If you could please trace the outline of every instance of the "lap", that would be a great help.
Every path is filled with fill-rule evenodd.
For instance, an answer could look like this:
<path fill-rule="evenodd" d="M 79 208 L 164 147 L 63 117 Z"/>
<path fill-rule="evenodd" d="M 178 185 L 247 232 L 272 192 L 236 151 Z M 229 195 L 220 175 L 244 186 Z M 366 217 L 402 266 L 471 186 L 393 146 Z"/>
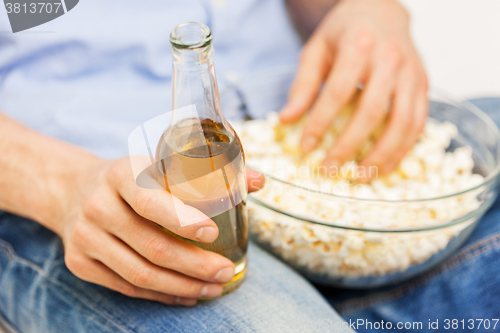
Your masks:
<path fill-rule="evenodd" d="M 36 223 L 10 214 L 0 212 L 0 316 L 20 332 L 204 332 L 225 331 L 248 332 L 306 332 L 323 331 L 322 323 L 342 320 L 312 285 L 281 262 L 252 244 L 249 248 L 249 267 L 245 282 L 234 292 L 221 298 L 202 302 L 194 308 L 174 307 L 144 300 L 130 298 L 102 287 L 82 281 L 71 274 L 65 266 L 63 248 L 59 237 Z"/>

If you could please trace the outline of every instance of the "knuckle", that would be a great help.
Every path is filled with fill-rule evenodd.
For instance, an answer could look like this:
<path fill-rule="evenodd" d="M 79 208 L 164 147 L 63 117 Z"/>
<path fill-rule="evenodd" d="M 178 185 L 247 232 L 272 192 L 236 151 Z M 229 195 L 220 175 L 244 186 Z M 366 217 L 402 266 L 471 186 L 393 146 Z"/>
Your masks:
<path fill-rule="evenodd" d="M 84 217 L 90 220 L 95 221 L 108 217 L 108 210 L 107 205 L 104 204 L 104 199 L 99 195 L 95 194 L 90 196 L 87 200 L 84 205 L 83 210 Z"/>
<path fill-rule="evenodd" d="M 129 178 L 133 179 L 132 171 L 131 166 L 131 161 L 129 157 L 125 157 L 111 164 L 106 174 L 106 178 L 110 184 L 121 184 Z"/>
<path fill-rule="evenodd" d="M 128 279 L 132 284 L 136 286 L 143 287 L 147 286 L 150 284 L 152 272 L 150 268 L 144 265 L 140 264 L 141 265 L 136 265 L 131 268 L 128 273 Z"/>
<path fill-rule="evenodd" d="M 84 223 L 77 223 L 72 230 L 71 234 L 70 235 L 70 242 L 75 245 L 78 246 L 83 245 L 81 244 L 87 245 L 91 243 L 92 241 L 92 236 L 93 234 L 89 227 Z"/>
<path fill-rule="evenodd" d="M 84 266 L 84 261 L 80 256 L 76 255 L 71 252 L 67 252 L 64 257 L 66 267 L 67 267 L 69 271 L 73 273 L 75 276 L 80 277 L 80 273 L 82 270 Z"/>
<path fill-rule="evenodd" d="M 397 43 L 393 42 L 389 42 L 385 47 L 383 54 L 384 61 L 388 62 L 394 66 L 398 65 L 402 62 L 403 58 L 403 53 L 401 49 Z"/>
<path fill-rule="evenodd" d="M 135 200 L 135 205 L 137 210 L 139 214 L 145 217 L 147 216 L 151 216 L 154 210 L 155 203 L 153 198 L 151 195 L 147 195 L 144 191 L 138 191 Z"/>
<path fill-rule="evenodd" d="M 164 261 L 167 257 L 172 260 L 175 260 L 174 256 L 174 252 L 171 245 L 165 239 L 160 237 L 156 237 L 149 241 L 146 247 L 146 255 L 151 261 L 156 263 Z"/>
<path fill-rule="evenodd" d="M 354 38 L 354 42 L 353 44 L 355 48 L 355 51 L 360 53 L 364 53 L 370 50 L 374 46 L 375 42 L 375 37 L 372 32 L 367 29 L 359 29 L 354 35 L 353 40 Z"/>
<path fill-rule="evenodd" d="M 212 265 L 210 261 L 206 260 L 205 259 L 197 268 L 199 275 L 204 278 L 211 279 L 213 276 L 213 269 L 214 265 Z"/>

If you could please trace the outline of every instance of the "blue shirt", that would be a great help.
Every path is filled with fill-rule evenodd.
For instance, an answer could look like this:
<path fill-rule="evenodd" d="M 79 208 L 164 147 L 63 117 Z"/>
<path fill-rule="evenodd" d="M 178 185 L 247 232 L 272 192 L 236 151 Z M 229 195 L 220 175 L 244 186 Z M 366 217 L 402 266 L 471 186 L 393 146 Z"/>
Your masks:
<path fill-rule="evenodd" d="M 195 21 L 209 25 L 214 36 L 215 62 L 220 91 L 226 86 L 228 72 L 243 78 L 249 74 L 279 66 L 296 64 L 301 43 L 293 28 L 285 10 L 283 1 L 273 0 L 168 0 L 81 0 L 73 10 L 50 22 L 23 32 L 12 35 L 5 10 L 0 9 L 0 92 L 0 109 L 27 126 L 47 134 L 84 147 L 105 158 L 117 158 L 127 154 L 127 137 L 137 125 L 171 109 L 171 81 L 172 63 L 170 52 L 169 34 L 174 27 L 182 22 Z"/>

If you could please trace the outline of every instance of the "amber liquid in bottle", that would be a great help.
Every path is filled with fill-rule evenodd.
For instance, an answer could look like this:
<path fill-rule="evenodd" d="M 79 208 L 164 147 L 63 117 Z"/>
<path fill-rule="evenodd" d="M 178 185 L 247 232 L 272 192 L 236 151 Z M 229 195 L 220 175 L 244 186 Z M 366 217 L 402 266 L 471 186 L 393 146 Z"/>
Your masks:
<path fill-rule="evenodd" d="M 165 189 L 188 205 L 193 206 L 207 215 L 215 222 L 219 230 L 218 238 L 213 243 L 204 243 L 178 237 L 203 249 L 215 252 L 228 258 L 235 264 L 235 277 L 223 287 L 223 295 L 235 289 L 243 280 L 246 269 L 246 257 L 248 238 L 248 222 L 246 204 L 246 196 L 247 192 L 244 169 L 244 156 L 240 141 L 236 134 L 229 132 L 224 125 L 211 119 L 186 118 L 176 123 L 167 129 L 160 140 L 156 153 L 156 175 L 158 181 Z"/>

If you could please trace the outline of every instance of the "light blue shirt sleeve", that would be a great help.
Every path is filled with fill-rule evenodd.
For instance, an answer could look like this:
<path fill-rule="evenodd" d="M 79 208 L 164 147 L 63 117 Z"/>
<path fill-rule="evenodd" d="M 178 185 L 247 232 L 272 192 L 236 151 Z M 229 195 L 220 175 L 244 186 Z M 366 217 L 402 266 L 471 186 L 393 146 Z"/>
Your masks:
<path fill-rule="evenodd" d="M 221 91 L 228 83 L 228 78 L 240 77 L 279 66 L 296 64 L 301 42 L 294 30 L 284 8 L 284 2 L 276 0 L 176 0 L 143 0 L 139 1 L 121 0 L 81 0 L 73 10 L 50 22 L 23 32 L 7 33 L 10 29 L 5 11 L 0 10 L 0 109 L 24 124 L 39 131 L 84 147 L 105 158 L 117 158 L 127 154 L 127 136 L 139 124 L 171 109 L 171 64 L 169 36 L 171 30 L 181 22 L 196 21 L 208 25 L 213 32 L 216 70 Z"/>

